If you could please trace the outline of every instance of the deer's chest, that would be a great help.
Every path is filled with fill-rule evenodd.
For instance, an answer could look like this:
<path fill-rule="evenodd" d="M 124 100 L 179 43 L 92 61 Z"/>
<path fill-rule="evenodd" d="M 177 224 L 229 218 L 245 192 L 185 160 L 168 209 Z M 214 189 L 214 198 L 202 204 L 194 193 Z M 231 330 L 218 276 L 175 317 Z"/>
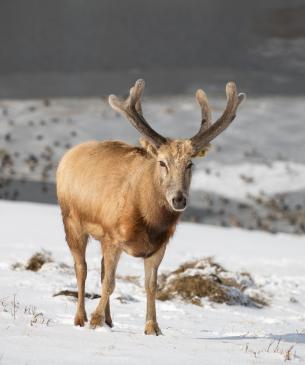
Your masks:
<path fill-rule="evenodd" d="M 136 231 L 132 232 L 126 232 L 125 238 L 121 240 L 120 245 L 125 252 L 135 257 L 148 257 L 152 255 L 161 248 L 161 246 L 167 243 L 174 232 L 174 227 L 161 227 L 164 229 L 158 229 L 150 228 L 146 227 Z"/>

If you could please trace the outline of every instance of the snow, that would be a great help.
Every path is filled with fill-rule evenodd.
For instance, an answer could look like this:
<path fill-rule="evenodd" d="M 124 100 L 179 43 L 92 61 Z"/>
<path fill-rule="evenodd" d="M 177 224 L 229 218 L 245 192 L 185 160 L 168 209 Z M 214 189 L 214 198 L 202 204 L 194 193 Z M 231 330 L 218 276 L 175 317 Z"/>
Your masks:
<path fill-rule="evenodd" d="M 260 194 L 271 195 L 281 193 L 295 192 L 305 189 L 305 165 L 292 162 L 277 161 L 269 165 L 265 164 L 245 163 L 234 165 L 227 165 L 216 163 L 211 163 L 207 166 L 208 170 L 195 172 L 192 184 L 192 190 L 202 190 L 215 193 L 226 197 L 242 201 L 246 201 L 249 196 L 259 196 Z"/>
<path fill-rule="evenodd" d="M 119 277 L 111 302 L 114 325 L 112 329 L 105 327 L 95 330 L 73 327 L 73 319 L 75 308 L 75 301 L 64 296 L 52 297 L 59 290 L 76 288 L 71 256 L 65 243 L 59 208 L 49 205 L 0 201 L 0 364 L 136 364 L 187 364 L 191 363 L 222 364 L 276 364 L 283 363 L 291 346 L 291 363 L 302 363 L 305 358 L 305 237 L 281 234 L 273 235 L 267 233 L 184 223 L 179 224 L 176 234 L 169 244 L 167 252 L 160 268 L 160 273 L 174 269 L 187 260 L 209 256 L 214 256 L 215 261 L 232 271 L 248 270 L 271 300 L 271 305 L 262 309 L 216 304 L 204 301 L 204 308 L 178 301 L 157 302 L 158 321 L 164 335 L 157 337 L 144 335 L 145 307 L 145 293 L 143 287 L 143 260 L 123 255 L 118 268 L 118 275 L 140 275 L 140 285 L 126 282 Z M 98 242 L 93 241 L 89 243 L 87 259 L 88 264 L 87 291 L 97 293 L 99 289 L 100 250 Z M 11 269 L 12 264 L 26 261 L 31 255 L 43 249 L 51 251 L 54 261 L 43 266 L 39 272 Z M 86 300 L 88 315 L 94 310 L 98 300 Z M 126 298 L 125 304 L 120 301 L 118 297 Z"/>
<path fill-rule="evenodd" d="M 213 148 L 206 157 L 194 159 L 195 166 L 188 211 L 182 218 L 186 220 L 219 225 L 234 225 L 250 229 L 263 229 L 273 232 L 304 233 L 304 218 L 301 213 L 305 208 L 305 159 L 304 126 L 305 101 L 304 96 L 266 96 L 260 97 L 249 95 L 247 101 L 241 105 L 236 119 L 228 129 L 213 141 Z M 56 203 L 54 179 L 58 162 L 67 149 L 79 143 L 93 139 L 102 140 L 117 139 L 136 144 L 140 135 L 126 119 L 112 110 L 105 98 L 59 98 L 61 99 L 0 100 L 0 166 L 0 178 L 3 182 L 0 187 L 0 197 L 14 200 Z M 143 106 L 146 118 L 159 133 L 174 138 L 187 138 L 195 134 L 200 125 L 200 109 L 194 97 L 195 86 L 187 95 L 144 97 Z M 225 108 L 225 95 L 222 87 L 208 94 L 215 121 Z"/>
<path fill-rule="evenodd" d="M 9 154 L 13 164 L 3 170 L 0 176 L 37 181 L 54 181 L 55 171 L 58 161 L 66 150 L 76 144 L 93 139 L 103 140 L 119 139 L 129 143 L 138 143 L 139 133 L 123 117 L 113 111 L 106 100 L 95 98 L 79 99 L 50 99 L 47 104 L 42 100 L 0 100 L 0 120 L 2 127 L 0 131 L 1 153 Z M 209 153 L 207 158 L 195 160 L 198 170 L 203 171 L 210 162 L 237 164 L 248 162 L 260 164 L 281 160 L 293 161 L 305 165 L 304 125 L 305 97 L 269 97 L 257 98 L 250 95 L 246 102 L 241 105 L 236 120 L 230 127 L 213 142 L 214 149 Z M 173 97 L 145 98 L 143 105 L 147 119 L 158 132 L 172 138 L 187 138 L 197 133 L 200 123 L 200 110 L 193 96 L 182 95 Z M 214 121 L 225 108 L 225 95 L 218 96 L 210 95 Z M 35 163 L 29 163 L 30 157 L 35 157 Z"/>

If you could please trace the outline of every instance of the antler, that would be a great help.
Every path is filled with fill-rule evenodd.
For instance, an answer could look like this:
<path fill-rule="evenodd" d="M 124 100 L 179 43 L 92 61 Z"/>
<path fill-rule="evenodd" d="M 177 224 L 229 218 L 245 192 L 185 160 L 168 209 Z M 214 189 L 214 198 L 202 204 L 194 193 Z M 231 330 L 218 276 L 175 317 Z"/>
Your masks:
<path fill-rule="evenodd" d="M 207 130 L 211 125 L 212 121 L 211 118 L 211 110 L 209 106 L 207 97 L 205 93 L 202 89 L 198 89 L 196 93 L 196 97 L 197 101 L 201 108 L 202 116 L 200 132 L 201 130 L 203 131 Z"/>
<path fill-rule="evenodd" d="M 243 93 L 237 94 L 237 90 L 236 86 L 234 82 L 230 82 L 226 84 L 227 105 L 221 117 L 213 124 L 211 122 L 211 112 L 206 95 L 203 90 L 199 89 L 196 93 L 196 98 L 201 107 L 202 113 L 202 120 L 200 129 L 196 135 L 191 138 L 191 142 L 196 150 L 200 151 L 203 147 L 208 146 L 211 141 L 226 129 L 235 118 L 237 109 L 240 104 L 245 98 L 245 94 Z"/>
<path fill-rule="evenodd" d="M 125 100 L 120 99 L 114 95 L 109 95 L 109 103 L 113 109 L 125 115 L 127 118 L 136 129 L 152 143 L 156 146 L 159 147 L 166 142 L 166 138 L 154 131 L 142 115 L 141 98 L 144 90 L 145 84 L 144 79 L 138 79 L 135 84 L 130 90 L 129 97 Z"/>

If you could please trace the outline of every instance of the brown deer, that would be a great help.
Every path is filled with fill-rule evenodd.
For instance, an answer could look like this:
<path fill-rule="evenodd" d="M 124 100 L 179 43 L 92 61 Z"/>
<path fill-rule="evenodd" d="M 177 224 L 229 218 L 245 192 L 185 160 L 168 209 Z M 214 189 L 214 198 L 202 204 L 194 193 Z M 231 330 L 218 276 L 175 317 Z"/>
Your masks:
<path fill-rule="evenodd" d="M 93 141 L 81 144 L 68 151 L 61 160 L 57 173 L 57 194 L 62 213 L 67 242 L 74 259 L 78 290 L 78 301 L 74 324 L 82 327 L 87 319 L 84 299 L 87 270 L 85 255 L 88 237 L 91 236 L 100 241 L 102 250 L 101 273 L 102 288 L 100 301 L 90 320 L 90 327 L 102 326 L 104 322 L 112 328 L 109 299 L 115 287 L 115 272 L 122 250 L 135 257 L 144 258 L 145 280 L 145 288 L 147 296 L 147 306 L 145 334 L 161 334 L 156 317 L 155 299 L 157 286 L 157 271 L 165 252 L 168 241 L 174 233 L 177 222 L 187 204 L 192 170 L 192 158 L 202 155 L 209 147 L 212 140 L 229 126 L 235 117 L 238 106 L 244 98 L 245 94 L 238 94 L 234 83 L 230 82 L 226 85 L 227 105 L 221 117 L 212 125 L 211 112 L 206 95 L 203 90 L 197 90 L 196 97 L 202 112 L 201 126 L 197 134 L 191 138 L 182 140 L 166 138 L 154 131 L 145 119 L 142 112 L 141 99 L 144 88 L 144 80 L 138 80 L 130 90 L 130 96 L 124 101 L 111 94 L 109 102 L 113 109 L 125 115 L 130 122 L 145 137 L 140 140 L 141 146 L 134 146 L 118 141 Z"/>

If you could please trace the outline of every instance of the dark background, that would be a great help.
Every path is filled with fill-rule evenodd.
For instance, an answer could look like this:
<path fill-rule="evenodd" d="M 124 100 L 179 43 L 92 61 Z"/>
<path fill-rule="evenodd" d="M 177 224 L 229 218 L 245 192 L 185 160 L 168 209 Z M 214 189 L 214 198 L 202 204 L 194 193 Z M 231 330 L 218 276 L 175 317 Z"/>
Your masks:
<path fill-rule="evenodd" d="M 304 0 L 279 0 L 257 1 L 234 0 L 230 1 L 216 0 L 156 0 L 152 1 L 134 0 L 123 1 L 105 0 L 54 0 L 50 1 L 32 0 L 23 1 L 1 0 L 0 5 L 0 98 L 26 98 L 46 96 L 82 96 L 101 95 L 119 91 L 139 76 L 144 77 L 149 84 L 148 93 L 162 94 L 167 93 L 180 94 L 187 93 L 199 85 L 207 85 L 207 91 L 218 90 L 229 79 L 235 79 L 244 90 L 259 94 L 304 94 L 305 66 L 305 4 Z"/>

